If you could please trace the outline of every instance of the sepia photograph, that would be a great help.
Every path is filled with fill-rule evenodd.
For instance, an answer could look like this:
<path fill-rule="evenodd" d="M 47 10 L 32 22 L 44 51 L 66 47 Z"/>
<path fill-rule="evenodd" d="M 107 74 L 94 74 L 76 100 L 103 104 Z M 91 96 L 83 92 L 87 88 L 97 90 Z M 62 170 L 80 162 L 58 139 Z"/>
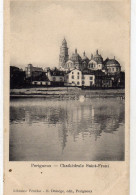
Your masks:
<path fill-rule="evenodd" d="M 10 57 L 9 72 L 10 82 L 9 96 L 10 100 L 9 109 L 9 161 L 125 161 L 125 79 L 126 67 L 129 67 L 128 50 L 129 30 L 126 9 L 127 5 L 120 1 L 53 1 L 10 1 Z"/>

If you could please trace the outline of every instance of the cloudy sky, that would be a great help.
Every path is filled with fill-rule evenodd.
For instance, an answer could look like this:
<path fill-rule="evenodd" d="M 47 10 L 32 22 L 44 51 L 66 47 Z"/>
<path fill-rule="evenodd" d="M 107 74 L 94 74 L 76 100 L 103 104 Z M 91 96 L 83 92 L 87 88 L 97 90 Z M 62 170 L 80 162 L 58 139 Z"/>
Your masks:
<path fill-rule="evenodd" d="M 14 65 L 23 68 L 29 63 L 31 63 L 36 66 L 43 67 L 49 66 L 51 67 L 58 66 L 59 62 L 59 52 L 61 43 L 64 37 L 66 38 L 68 45 L 70 55 L 77 47 L 78 53 L 82 56 L 85 50 L 88 57 L 98 49 L 100 54 L 102 54 L 104 60 L 107 56 L 110 58 L 116 57 L 124 69 L 128 64 L 129 49 L 128 46 L 129 39 L 128 22 L 127 18 L 128 12 L 127 6 L 122 2 L 84 2 L 56 1 L 58 2 L 50 1 L 26 1 L 28 2 L 20 1 L 11 1 L 11 23 L 10 21 L 11 38 L 10 50 L 11 56 L 11 65 Z"/>

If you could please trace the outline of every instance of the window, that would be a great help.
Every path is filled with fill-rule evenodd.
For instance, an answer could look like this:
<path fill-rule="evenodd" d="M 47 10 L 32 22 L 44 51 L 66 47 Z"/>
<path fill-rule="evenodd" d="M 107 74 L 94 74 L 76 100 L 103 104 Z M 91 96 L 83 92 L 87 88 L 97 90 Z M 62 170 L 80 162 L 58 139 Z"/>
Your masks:
<path fill-rule="evenodd" d="M 90 64 L 90 68 L 93 68 L 93 64 Z"/>
<path fill-rule="evenodd" d="M 114 71 L 114 68 L 112 68 L 112 71 Z"/>
<path fill-rule="evenodd" d="M 90 76 L 90 80 L 93 80 L 93 76 Z"/>
<path fill-rule="evenodd" d="M 91 82 L 90 80 L 90 86 L 94 85 L 93 84 L 92 80 Z"/>
<path fill-rule="evenodd" d="M 63 81 L 63 79 L 64 78 L 60 77 L 60 81 Z"/>
<path fill-rule="evenodd" d="M 53 77 L 53 81 L 56 81 L 56 79 L 57 78 Z"/>
<path fill-rule="evenodd" d="M 79 75 L 79 72 L 76 73 Z"/>
<path fill-rule="evenodd" d="M 74 74 L 74 72 L 71 73 Z"/>
<path fill-rule="evenodd" d="M 79 79 L 79 76 L 77 76 L 77 79 Z"/>
<path fill-rule="evenodd" d="M 82 81 L 82 85 L 86 84 L 84 83 L 86 82 Z"/>
<path fill-rule="evenodd" d="M 84 75 L 82 75 L 82 79 L 85 79 Z"/>
<path fill-rule="evenodd" d="M 80 82 L 77 82 L 77 85 L 80 85 Z"/>
<path fill-rule="evenodd" d="M 74 79 L 74 75 L 72 75 L 72 79 Z"/>

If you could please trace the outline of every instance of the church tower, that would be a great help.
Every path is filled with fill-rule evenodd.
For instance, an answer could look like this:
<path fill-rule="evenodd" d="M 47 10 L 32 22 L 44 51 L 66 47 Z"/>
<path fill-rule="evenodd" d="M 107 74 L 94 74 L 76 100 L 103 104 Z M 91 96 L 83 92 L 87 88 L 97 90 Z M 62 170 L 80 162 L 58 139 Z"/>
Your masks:
<path fill-rule="evenodd" d="M 69 58 L 68 51 L 67 43 L 64 37 L 64 41 L 63 39 L 62 44 L 60 48 L 59 62 L 59 67 L 63 67 L 62 68 L 64 67 L 66 62 L 67 62 Z"/>

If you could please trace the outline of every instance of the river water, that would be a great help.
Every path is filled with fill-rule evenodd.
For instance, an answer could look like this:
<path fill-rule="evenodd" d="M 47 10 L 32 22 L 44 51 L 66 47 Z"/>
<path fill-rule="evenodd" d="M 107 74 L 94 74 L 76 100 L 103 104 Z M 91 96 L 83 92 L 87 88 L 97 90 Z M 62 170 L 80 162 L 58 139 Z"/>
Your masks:
<path fill-rule="evenodd" d="M 9 143 L 10 150 L 9 157 L 10 161 L 97 161 L 101 160 L 106 161 L 120 161 L 124 160 L 124 152 L 125 124 L 125 112 L 124 101 L 117 98 L 98 98 L 86 99 L 82 101 L 76 100 L 65 100 L 38 98 L 20 98 L 16 99 L 11 99 L 10 104 L 10 145 Z"/>

